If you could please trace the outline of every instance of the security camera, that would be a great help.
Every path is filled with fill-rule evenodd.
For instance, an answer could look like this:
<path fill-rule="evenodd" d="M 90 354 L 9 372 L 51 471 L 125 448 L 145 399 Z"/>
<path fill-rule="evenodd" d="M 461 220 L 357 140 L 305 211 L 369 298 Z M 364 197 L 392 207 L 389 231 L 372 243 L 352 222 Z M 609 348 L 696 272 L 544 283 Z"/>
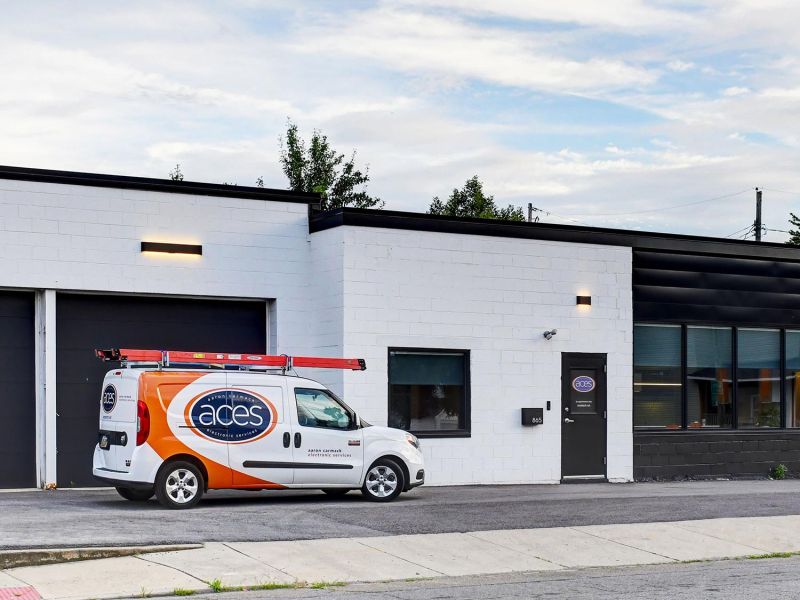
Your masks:
<path fill-rule="evenodd" d="M 549 340 L 558 333 L 556 329 L 551 329 L 553 330 L 546 331 L 543 333 L 543 337 L 547 340 Z"/>

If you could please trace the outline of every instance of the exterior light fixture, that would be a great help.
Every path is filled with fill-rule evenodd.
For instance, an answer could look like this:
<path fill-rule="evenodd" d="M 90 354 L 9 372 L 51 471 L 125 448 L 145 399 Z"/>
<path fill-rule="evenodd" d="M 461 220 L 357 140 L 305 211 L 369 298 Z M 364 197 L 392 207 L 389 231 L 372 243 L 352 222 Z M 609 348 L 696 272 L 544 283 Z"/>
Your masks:
<path fill-rule="evenodd" d="M 576 296 L 576 304 L 579 305 L 590 306 L 592 302 L 591 301 L 591 296 L 582 296 L 578 295 L 580 296 Z"/>
<path fill-rule="evenodd" d="M 168 253 L 175 254 L 198 255 L 202 255 L 202 245 L 155 242 L 141 241 L 141 252 L 147 252 Z"/>

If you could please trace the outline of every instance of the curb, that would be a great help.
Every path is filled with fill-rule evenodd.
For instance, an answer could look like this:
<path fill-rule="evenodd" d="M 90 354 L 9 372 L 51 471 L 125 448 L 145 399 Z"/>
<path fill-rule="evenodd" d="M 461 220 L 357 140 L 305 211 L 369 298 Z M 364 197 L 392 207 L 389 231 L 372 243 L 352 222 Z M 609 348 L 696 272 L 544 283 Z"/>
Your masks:
<path fill-rule="evenodd" d="M 36 566 L 76 561 L 127 556 L 151 553 L 186 550 L 202 548 L 204 544 L 184 544 L 180 545 L 160 545 L 116 547 L 98 547 L 42 549 L 8 550 L 0 550 L 0 570 L 19 567 Z"/>

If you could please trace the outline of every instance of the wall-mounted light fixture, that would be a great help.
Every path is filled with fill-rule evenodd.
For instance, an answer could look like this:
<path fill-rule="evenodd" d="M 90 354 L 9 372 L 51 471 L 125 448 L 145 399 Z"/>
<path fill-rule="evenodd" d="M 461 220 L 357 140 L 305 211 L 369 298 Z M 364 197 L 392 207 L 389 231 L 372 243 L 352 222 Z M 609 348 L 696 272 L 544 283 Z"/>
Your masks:
<path fill-rule="evenodd" d="M 551 330 L 546 331 L 543 333 L 543 337 L 547 340 L 549 340 L 557 334 L 557 329 L 553 329 Z"/>
<path fill-rule="evenodd" d="M 576 304 L 579 305 L 589 306 L 593 303 L 591 301 L 591 296 L 584 296 L 578 295 L 580 296 L 576 296 Z"/>
<path fill-rule="evenodd" d="M 142 241 L 141 244 L 141 252 L 152 252 L 178 254 L 197 255 L 202 255 L 202 245 L 169 243 Z"/>

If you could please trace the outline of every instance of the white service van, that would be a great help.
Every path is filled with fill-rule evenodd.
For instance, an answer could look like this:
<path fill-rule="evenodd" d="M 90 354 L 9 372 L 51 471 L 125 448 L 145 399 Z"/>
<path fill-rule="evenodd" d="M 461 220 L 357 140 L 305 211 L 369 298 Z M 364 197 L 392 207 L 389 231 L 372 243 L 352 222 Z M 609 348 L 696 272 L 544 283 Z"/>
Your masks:
<path fill-rule="evenodd" d="M 367 499 L 384 503 L 424 483 L 424 460 L 416 437 L 401 430 L 370 425 L 319 382 L 289 374 L 294 367 L 365 369 L 362 359 L 338 359 L 143 350 L 97 350 L 98 357 L 108 361 L 121 361 L 122 367 L 106 373 L 100 399 L 99 437 L 93 459 L 93 475 L 115 486 L 121 497 L 140 502 L 155 496 L 167 508 L 188 508 L 197 504 L 208 489 L 319 489 L 334 496 L 359 488 Z"/>

